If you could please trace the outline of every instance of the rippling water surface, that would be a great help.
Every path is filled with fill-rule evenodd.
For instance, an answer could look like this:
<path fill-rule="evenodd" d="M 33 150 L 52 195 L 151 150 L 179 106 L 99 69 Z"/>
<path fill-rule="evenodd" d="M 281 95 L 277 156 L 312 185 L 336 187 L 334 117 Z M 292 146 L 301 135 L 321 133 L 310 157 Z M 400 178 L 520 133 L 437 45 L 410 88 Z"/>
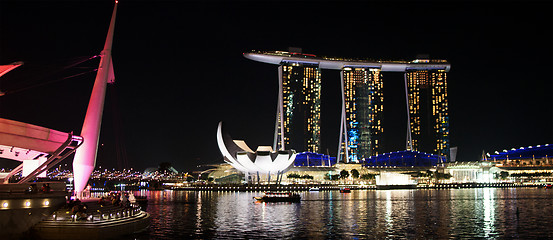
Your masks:
<path fill-rule="evenodd" d="M 147 210 L 152 216 L 150 229 L 140 234 L 129 236 L 129 239 L 252 239 L 387 239 L 407 238 L 412 239 L 426 239 L 463 238 L 467 239 L 512 238 L 553 238 L 553 191 L 549 189 L 523 188 L 500 189 L 490 188 L 473 189 L 421 190 L 361 190 L 343 194 L 338 191 L 300 192 L 302 199 L 301 203 L 257 203 L 251 198 L 261 195 L 261 192 L 206 192 L 184 191 L 148 191 L 136 193 L 148 196 L 149 202 Z"/>

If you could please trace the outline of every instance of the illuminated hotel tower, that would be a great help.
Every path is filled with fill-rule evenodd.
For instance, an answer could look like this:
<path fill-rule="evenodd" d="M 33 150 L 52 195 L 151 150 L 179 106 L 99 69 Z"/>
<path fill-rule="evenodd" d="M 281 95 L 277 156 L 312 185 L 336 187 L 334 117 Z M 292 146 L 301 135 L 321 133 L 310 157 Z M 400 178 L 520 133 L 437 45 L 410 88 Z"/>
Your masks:
<path fill-rule="evenodd" d="M 277 119 L 275 129 L 277 133 L 275 135 L 275 148 L 280 149 L 294 149 L 300 151 L 319 152 L 320 148 L 320 117 L 321 71 L 318 64 L 291 62 L 283 61 L 279 67 L 279 84 L 281 93 L 279 93 L 279 106 L 277 110 Z"/>
<path fill-rule="evenodd" d="M 411 135 L 407 142 L 408 149 L 420 151 L 439 155 L 449 157 L 449 121 L 447 95 L 447 74 L 445 70 L 439 69 L 416 69 L 405 72 L 405 78 L 408 95 L 408 104 L 410 131 Z M 414 60 L 419 61 L 427 62 L 430 60 Z M 434 60 L 438 62 L 443 60 Z"/>
<path fill-rule="evenodd" d="M 344 67 L 341 73 L 342 87 L 342 113 L 340 133 L 340 138 L 344 137 L 344 140 L 340 139 L 340 150 L 347 162 L 357 162 L 374 155 L 381 153 L 382 145 L 382 134 L 383 130 L 382 126 L 383 110 L 383 84 L 381 72 L 379 68 Z"/>

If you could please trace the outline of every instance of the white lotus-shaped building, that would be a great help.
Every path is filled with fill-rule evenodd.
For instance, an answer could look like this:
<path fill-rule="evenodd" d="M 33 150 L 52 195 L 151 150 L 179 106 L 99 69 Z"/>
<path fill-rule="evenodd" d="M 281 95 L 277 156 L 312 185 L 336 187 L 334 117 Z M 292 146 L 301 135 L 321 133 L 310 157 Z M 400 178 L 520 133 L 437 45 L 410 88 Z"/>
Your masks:
<path fill-rule="evenodd" d="M 251 150 L 243 140 L 234 140 L 227 134 L 223 130 L 222 122 L 220 122 L 218 127 L 217 136 L 217 140 L 219 148 L 224 157 L 224 160 L 236 169 L 246 174 L 250 174 L 254 173 L 259 174 L 282 174 L 290 169 L 295 159 L 297 153 L 293 150 L 285 150 L 275 151 L 269 146 L 259 146 L 255 152 Z"/>

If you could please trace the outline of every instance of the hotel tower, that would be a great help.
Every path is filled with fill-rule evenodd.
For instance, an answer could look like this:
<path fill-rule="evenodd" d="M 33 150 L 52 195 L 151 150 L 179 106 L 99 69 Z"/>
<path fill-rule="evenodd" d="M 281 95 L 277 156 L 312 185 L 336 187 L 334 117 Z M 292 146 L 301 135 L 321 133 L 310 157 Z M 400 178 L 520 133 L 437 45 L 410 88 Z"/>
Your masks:
<path fill-rule="evenodd" d="M 384 97 L 382 92 L 383 88 L 382 74 L 379 68 L 348 67 L 344 67 L 341 72 L 342 94 L 342 104 L 341 133 L 340 138 L 344 138 L 341 142 L 340 150 L 348 162 L 358 162 L 361 160 L 380 153 L 382 145 L 382 131 L 383 105 Z"/>
<path fill-rule="evenodd" d="M 319 152 L 320 148 L 320 132 L 321 80 L 321 71 L 318 64 L 308 63 L 289 62 L 283 61 L 278 69 L 279 73 L 279 105 L 277 110 L 276 133 L 275 149 L 295 149 L 300 151 Z"/>
<path fill-rule="evenodd" d="M 447 92 L 447 74 L 445 70 L 438 69 L 424 70 L 410 70 L 405 73 L 406 88 L 407 92 L 410 135 L 407 140 L 407 149 L 419 151 L 449 157 L 449 122 Z M 427 62 L 431 60 L 415 60 Z"/>

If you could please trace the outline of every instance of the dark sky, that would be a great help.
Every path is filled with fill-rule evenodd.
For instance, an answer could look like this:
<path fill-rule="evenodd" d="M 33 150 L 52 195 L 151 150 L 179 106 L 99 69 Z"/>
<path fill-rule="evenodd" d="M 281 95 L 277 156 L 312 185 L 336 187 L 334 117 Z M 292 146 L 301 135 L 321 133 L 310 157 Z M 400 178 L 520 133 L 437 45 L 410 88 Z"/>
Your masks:
<path fill-rule="evenodd" d="M 458 161 L 478 160 L 483 150 L 492 151 L 515 147 L 553 143 L 553 110 L 551 94 L 553 87 L 553 4 L 549 1 L 476 1 L 472 2 L 444 1 L 429 2 L 401 1 L 305 1 L 301 2 L 273 1 L 250 2 L 246 1 L 119 1 L 113 51 L 116 84 L 108 90 L 97 166 L 116 167 L 115 138 L 123 139 L 130 166 L 140 170 L 169 161 L 178 171 L 192 171 L 198 164 L 221 163 L 222 159 L 216 143 L 216 130 L 218 121 L 224 121 L 229 132 L 235 139 L 243 139 L 253 148 L 259 145 L 271 145 L 277 98 L 277 66 L 246 60 L 241 53 L 250 50 L 286 50 L 290 46 L 303 48 L 303 52 L 319 55 L 396 60 L 413 60 L 417 54 L 429 54 L 431 58 L 446 59 L 453 65 L 448 76 L 451 146 L 458 146 Z M 111 1 L 72 2 L 68 1 L 1 1 L 0 6 L 0 65 L 22 60 L 26 64 L 0 78 L 0 90 L 8 93 L 0 98 L 0 117 L 29 123 L 67 132 L 80 132 L 95 75 L 91 70 L 98 66 L 97 58 L 69 68 L 80 60 L 99 54 L 103 46 L 113 6 Z M 386 146 L 394 151 L 403 149 L 406 129 L 402 74 L 384 72 L 385 90 L 385 130 L 389 137 Z M 323 69 L 322 112 L 322 149 L 336 155 L 339 128 L 340 98 L 339 72 Z"/>

